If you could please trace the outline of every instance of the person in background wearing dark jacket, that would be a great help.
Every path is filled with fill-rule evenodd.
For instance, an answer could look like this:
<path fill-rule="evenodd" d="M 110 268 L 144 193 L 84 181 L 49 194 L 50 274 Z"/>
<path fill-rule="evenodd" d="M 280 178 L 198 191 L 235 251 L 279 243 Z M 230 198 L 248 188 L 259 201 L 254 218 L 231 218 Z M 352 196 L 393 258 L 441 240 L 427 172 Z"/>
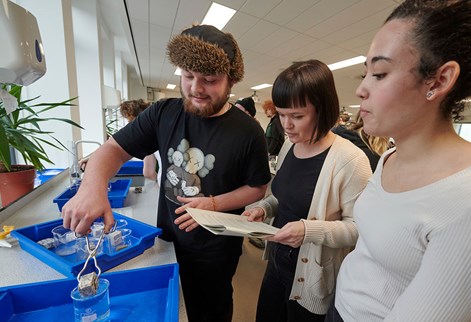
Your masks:
<path fill-rule="evenodd" d="M 389 148 L 389 139 L 385 137 L 378 137 L 369 135 L 363 131 L 363 121 L 358 113 L 355 122 L 349 123 L 349 127 L 342 125 L 341 121 L 345 121 L 340 118 L 339 124 L 331 130 L 336 134 L 339 135 L 355 144 L 358 147 L 365 153 L 369 160 L 372 172 L 374 172 L 381 155 Z"/>
<path fill-rule="evenodd" d="M 284 131 L 281 125 L 279 117 L 276 111 L 275 106 L 271 100 L 267 100 L 263 103 L 262 107 L 267 117 L 271 119 L 266 129 L 266 137 L 268 149 L 268 154 L 271 156 L 277 156 L 285 140 Z"/>

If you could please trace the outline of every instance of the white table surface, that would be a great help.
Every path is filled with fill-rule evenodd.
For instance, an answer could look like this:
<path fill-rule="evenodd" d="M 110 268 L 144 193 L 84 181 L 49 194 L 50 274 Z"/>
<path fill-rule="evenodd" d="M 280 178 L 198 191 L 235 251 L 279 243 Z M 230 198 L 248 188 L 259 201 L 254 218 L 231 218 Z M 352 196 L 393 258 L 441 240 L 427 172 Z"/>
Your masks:
<path fill-rule="evenodd" d="M 0 230 L 5 225 L 12 225 L 19 228 L 61 218 L 57 205 L 52 200 L 68 187 L 69 181 L 66 171 L 47 182 L 39 189 L 18 201 L 16 205 L 14 204 L 5 208 L 0 211 Z M 62 279 L 66 277 L 29 253 L 23 250 L 17 244 L 10 248 L 0 247 L 0 287 L 53 280 Z M 155 182 L 146 179 L 142 193 L 134 193 L 134 188 L 131 188 L 126 198 L 123 208 L 113 210 L 151 225 L 155 226 L 157 217 L 158 186 Z M 176 263 L 175 251 L 172 243 L 156 238 L 154 245 L 143 253 L 107 271 L 112 272 L 124 270 Z M 180 287 L 180 298 L 179 321 L 187 321 L 186 311 Z"/>

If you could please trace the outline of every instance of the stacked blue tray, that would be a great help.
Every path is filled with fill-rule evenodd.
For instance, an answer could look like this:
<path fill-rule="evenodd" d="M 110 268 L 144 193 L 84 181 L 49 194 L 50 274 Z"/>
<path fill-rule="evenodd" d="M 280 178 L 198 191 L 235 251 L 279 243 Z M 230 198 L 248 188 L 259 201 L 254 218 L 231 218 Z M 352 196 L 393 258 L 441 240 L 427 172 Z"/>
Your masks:
<path fill-rule="evenodd" d="M 120 208 L 124 207 L 124 203 L 127 195 L 131 186 L 132 179 L 122 179 L 111 182 L 110 181 L 108 195 L 108 199 L 112 208 Z M 77 190 L 76 188 L 67 188 L 67 189 L 60 194 L 60 195 L 53 199 L 53 202 L 57 204 L 60 212 L 62 211 L 62 207 L 76 194 Z"/>
<path fill-rule="evenodd" d="M 143 173 L 143 160 L 130 160 L 123 164 L 118 172 L 113 179 L 132 179 L 131 186 L 134 187 L 144 186 L 145 180 Z"/>

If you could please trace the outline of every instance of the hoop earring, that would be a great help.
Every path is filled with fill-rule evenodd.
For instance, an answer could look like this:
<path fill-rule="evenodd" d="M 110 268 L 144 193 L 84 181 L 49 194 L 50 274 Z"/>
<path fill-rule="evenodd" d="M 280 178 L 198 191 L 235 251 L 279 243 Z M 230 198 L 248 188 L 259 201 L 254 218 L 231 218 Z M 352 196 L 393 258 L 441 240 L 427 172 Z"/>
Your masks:
<path fill-rule="evenodd" d="M 428 99 L 432 97 L 434 93 L 434 92 L 435 91 L 431 90 L 427 92 L 426 97 Z"/>

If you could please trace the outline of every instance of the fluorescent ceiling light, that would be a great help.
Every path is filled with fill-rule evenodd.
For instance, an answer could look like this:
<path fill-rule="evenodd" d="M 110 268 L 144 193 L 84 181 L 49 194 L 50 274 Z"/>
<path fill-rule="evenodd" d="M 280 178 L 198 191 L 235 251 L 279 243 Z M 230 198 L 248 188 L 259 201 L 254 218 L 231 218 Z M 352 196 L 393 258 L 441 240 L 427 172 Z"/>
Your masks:
<path fill-rule="evenodd" d="M 172 90 L 176 88 L 176 85 L 174 84 L 168 84 L 166 88 Z"/>
<path fill-rule="evenodd" d="M 359 56 L 352 58 L 328 65 L 331 71 L 347 67 L 358 64 L 361 64 L 365 62 L 366 61 L 366 57 L 364 56 Z"/>
<path fill-rule="evenodd" d="M 350 108 L 358 108 L 361 106 L 359 105 L 349 105 Z"/>
<path fill-rule="evenodd" d="M 220 30 L 222 30 L 236 12 L 234 9 L 221 5 L 217 3 L 213 2 L 205 17 L 202 22 L 202 24 L 210 25 L 214 26 Z"/>
<path fill-rule="evenodd" d="M 272 84 L 268 84 L 264 83 L 266 84 L 261 84 L 250 88 L 253 90 L 260 90 L 266 88 L 274 86 Z"/>
<path fill-rule="evenodd" d="M 230 97 L 234 97 L 236 95 L 234 94 L 230 94 Z"/>
<path fill-rule="evenodd" d="M 177 68 L 174 73 L 174 75 L 181 76 L 181 69 L 179 68 Z"/>

